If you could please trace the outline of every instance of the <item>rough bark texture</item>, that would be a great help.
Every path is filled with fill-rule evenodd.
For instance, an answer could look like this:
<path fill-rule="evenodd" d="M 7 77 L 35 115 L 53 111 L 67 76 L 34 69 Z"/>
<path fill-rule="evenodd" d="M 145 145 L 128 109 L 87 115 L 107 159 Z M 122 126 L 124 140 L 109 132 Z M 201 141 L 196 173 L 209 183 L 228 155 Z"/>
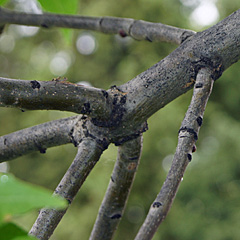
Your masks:
<path fill-rule="evenodd" d="M 192 99 L 179 131 L 178 142 L 177 148 L 173 160 L 172 164 L 166 179 L 162 187 L 160 192 L 154 201 L 144 222 L 135 239 L 136 240 L 150 240 L 153 236 L 157 229 L 159 225 L 165 218 L 172 204 L 178 189 L 180 183 L 182 179 L 186 168 L 192 158 L 192 154 L 194 145 L 198 138 L 198 134 L 202 121 L 205 108 L 209 97 L 211 93 L 213 84 L 213 80 L 211 76 L 213 73 L 212 69 L 203 68 L 198 73 L 193 93 Z"/>
<path fill-rule="evenodd" d="M 35 81 L 37 80 L 28 81 L 3 78 L 0 78 L 0 107 L 4 107 L 8 106 L 31 110 L 40 110 L 44 109 L 49 110 L 54 110 L 69 111 L 81 114 L 87 114 L 93 117 L 100 116 L 107 118 L 110 114 L 110 110 L 106 91 L 104 90 L 71 83 L 67 81 L 59 79 L 54 79 L 51 81 Z"/>
<path fill-rule="evenodd" d="M 118 148 L 118 157 L 116 162 L 114 168 L 108 188 L 103 201 L 100 208 L 99 213 L 90 237 L 91 240 L 109 240 L 113 238 L 113 236 L 122 217 L 124 210 L 131 188 L 137 169 L 140 159 L 142 147 L 142 136 L 138 137 L 138 138 L 128 141 Z"/>
<path fill-rule="evenodd" d="M 20 156 L 30 153 L 34 151 L 38 151 L 41 153 L 46 153 L 47 148 L 73 142 L 72 133 L 74 127 L 80 116 L 78 116 L 57 120 L 49 122 L 29 128 L 25 129 L 0 137 L 0 162 L 11 160 Z"/>
<path fill-rule="evenodd" d="M 70 205 L 79 189 L 92 169 L 95 165 L 99 159 L 102 153 L 102 148 L 98 146 L 96 142 L 91 139 L 84 139 L 79 145 L 77 154 L 73 162 L 57 187 L 54 194 L 58 195 L 66 199 Z M 49 239 L 62 217 L 65 213 L 67 209 L 62 210 L 52 209 L 42 209 L 35 223 L 30 231 L 30 235 L 35 236 L 40 239 L 45 240 Z"/>
<path fill-rule="evenodd" d="M 11 159 L 35 150 L 42 152 L 48 147 L 71 142 L 80 149 L 73 163 L 60 183 L 55 192 L 65 198 L 71 203 L 78 190 L 104 150 L 112 143 L 116 145 L 122 145 L 119 150 L 119 158 L 114 171 L 107 195 L 101 208 L 92 239 L 103 239 L 107 236 L 112 236 L 118 222 L 121 217 L 135 171 L 136 162 L 129 162 L 130 158 L 139 157 L 140 153 L 140 144 L 136 142 L 147 128 L 146 120 L 157 111 L 176 98 L 189 90 L 194 86 L 194 94 L 190 106 L 179 131 L 179 142 L 172 166 L 160 192 L 150 209 L 149 213 L 136 239 L 151 239 L 161 221 L 165 218 L 175 196 L 185 170 L 192 157 L 191 153 L 193 145 L 197 139 L 199 129 L 201 125 L 203 114 L 213 81 L 219 78 L 223 71 L 240 59 L 240 9 L 211 28 L 196 34 L 188 31 L 159 24 L 153 24 L 142 21 L 136 21 L 132 19 L 75 17 L 49 14 L 38 15 L 23 13 L 16 13 L 0 8 L 0 26 L 9 23 L 13 23 L 46 27 L 53 26 L 90 29 L 107 33 L 118 33 L 123 37 L 129 35 L 138 40 L 144 39 L 150 41 L 160 40 L 174 42 L 181 45 L 167 57 L 130 81 L 118 87 L 114 86 L 107 90 L 88 88 L 55 79 L 54 81 L 46 82 L 15 80 L 0 78 L 0 106 L 9 106 L 30 109 L 54 109 L 77 112 L 85 115 L 66 120 L 54 122 L 13 133 L 0 138 L 1 161 Z M 40 239 L 48 239 L 66 211 L 50 210 L 43 209 L 30 233 Z M 101 232 L 101 227 L 106 229 L 109 219 L 113 220 L 107 234 Z M 123 190 L 119 185 L 124 178 L 126 186 Z M 126 163 L 132 172 L 123 172 Z M 121 197 L 121 203 L 114 197 L 114 193 Z M 136 148 L 136 152 L 131 152 L 130 146 Z M 112 211 L 107 208 L 112 203 Z M 25 136 L 19 141 L 21 135 Z"/>
<path fill-rule="evenodd" d="M 124 119 L 126 121 L 130 121 L 133 125 L 138 122 L 143 122 L 154 113 L 171 101 L 186 92 L 192 88 L 195 82 L 198 71 L 203 67 L 208 67 L 213 69 L 213 77 L 215 80 L 221 76 L 222 72 L 234 63 L 239 60 L 240 56 L 240 9 L 222 21 L 212 27 L 189 38 L 174 51 L 158 63 L 146 71 L 142 73 L 127 83 L 118 87 L 123 92 L 127 93 L 127 97 L 125 106 L 126 112 Z"/>
<path fill-rule="evenodd" d="M 153 23 L 140 20 L 136 20 L 127 18 L 105 17 L 91 17 L 77 16 L 67 15 L 45 14 L 29 14 L 10 11 L 6 9 L 0 8 L 0 23 L 3 24 L 9 23 L 36 26 L 47 28 L 54 27 L 59 27 L 80 29 L 84 29 L 93 30 L 105 33 L 112 34 L 118 34 L 123 37 L 130 36 L 136 40 L 159 41 L 163 41 L 175 43 L 180 44 L 187 38 L 195 34 L 195 32 L 189 30 L 177 28 L 159 23 Z"/>

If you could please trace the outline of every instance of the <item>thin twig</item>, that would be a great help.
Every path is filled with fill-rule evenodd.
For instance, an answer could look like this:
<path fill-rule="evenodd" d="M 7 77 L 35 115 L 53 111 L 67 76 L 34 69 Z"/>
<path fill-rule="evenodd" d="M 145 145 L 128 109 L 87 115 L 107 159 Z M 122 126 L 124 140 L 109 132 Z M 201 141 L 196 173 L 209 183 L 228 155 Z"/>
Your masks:
<path fill-rule="evenodd" d="M 54 194 L 58 195 L 64 198 L 71 204 L 72 201 L 88 175 L 99 159 L 102 153 L 103 149 L 92 139 L 84 139 L 79 145 L 77 154 L 73 162 L 65 174 L 55 191 Z M 38 238 L 42 240 L 46 240 L 50 237 L 60 221 L 63 216 L 67 210 L 47 209 L 42 209 L 35 223 L 30 231 L 30 235 L 36 236 Z"/>
<path fill-rule="evenodd" d="M 142 146 L 142 136 L 127 142 L 120 146 L 118 150 L 118 157 L 111 178 L 108 188 L 101 206 L 92 232 L 90 238 L 92 240 L 110 240 L 113 236 L 122 217 L 124 210 L 131 188 L 134 178 L 139 162 L 141 154 Z"/>
<path fill-rule="evenodd" d="M 79 116 L 75 116 L 69 118 L 61 119 L 52 121 L 32 127 L 28 128 L 6 135 L 0 137 L 0 162 L 11 160 L 17 157 L 30 153 L 34 151 L 40 151 L 40 153 L 46 153 L 47 148 L 61 145 L 73 142 L 73 140 L 71 136 L 72 130 L 79 118 Z"/>
<path fill-rule="evenodd" d="M 0 7 L 0 24 L 16 24 L 33 26 L 37 26 L 46 28 L 53 27 L 58 27 L 80 29 L 84 29 L 97 31 L 110 34 L 120 34 L 121 37 L 129 36 L 137 40 L 157 41 L 172 42 L 170 43 L 180 44 L 189 37 L 195 34 L 195 32 L 190 30 L 183 29 L 170 26 L 159 23 L 153 23 L 140 20 L 136 20 L 127 18 L 105 17 L 96 17 L 74 16 L 70 15 L 50 14 L 39 14 L 21 13 L 1 8 Z"/>
<path fill-rule="evenodd" d="M 153 236 L 161 222 L 164 220 L 171 206 L 177 192 L 180 183 L 183 177 L 186 168 L 190 160 L 191 162 L 194 145 L 198 137 L 198 133 L 201 125 L 205 108 L 213 86 L 212 71 L 206 68 L 202 68 L 198 73 L 195 85 L 191 102 L 184 119 L 181 125 L 179 132 L 178 141 L 178 145 L 173 160 L 172 165 L 170 169 L 166 179 L 162 187 L 160 192 L 153 203 L 146 218 L 135 239 L 136 240 L 150 240 Z"/>
<path fill-rule="evenodd" d="M 110 110 L 108 103 L 107 94 L 105 90 L 71 83 L 64 80 L 53 79 L 52 81 L 37 81 L 19 80 L 4 78 L 0 78 L 0 106 L 3 107 L 9 106 L 10 107 L 17 107 L 21 109 L 34 110 L 54 110 L 69 111 L 77 113 L 89 115 L 93 117 L 99 117 L 105 119 L 109 116 Z"/>

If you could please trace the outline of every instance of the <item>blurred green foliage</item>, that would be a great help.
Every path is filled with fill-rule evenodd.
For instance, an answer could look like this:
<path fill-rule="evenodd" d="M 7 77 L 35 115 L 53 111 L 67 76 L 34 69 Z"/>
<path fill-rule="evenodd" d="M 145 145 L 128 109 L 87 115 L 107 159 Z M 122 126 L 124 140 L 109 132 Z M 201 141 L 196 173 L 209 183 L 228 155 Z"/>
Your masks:
<path fill-rule="evenodd" d="M 153 239 L 181 240 L 204 239 L 232 240 L 239 239 L 240 205 L 240 160 L 239 156 L 240 114 L 239 108 L 240 96 L 238 92 L 239 86 L 239 70 L 240 64 L 236 63 L 226 71 L 216 83 L 206 111 L 197 146 L 197 152 L 193 154 L 193 159 L 187 170 L 171 210 Z M 107 89 L 113 85 L 119 85 L 131 79 L 165 57 L 178 46 L 162 43 L 139 42 L 132 39 L 86 31 L 73 30 L 72 44 L 66 43 L 61 31 L 57 29 L 40 29 L 33 37 L 23 37 L 16 34 L 17 30 L 14 26 L 7 26 L 4 34 L 14 35 L 14 48 L 9 52 L 0 47 L 0 76 L 14 78 L 33 80 L 49 80 L 57 76 L 48 68 L 57 52 L 65 52 L 71 57 L 71 63 L 67 71 L 64 75 L 71 82 L 87 81 L 96 87 Z M 177 142 L 177 133 L 191 98 L 190 91 L 162 109 L 148 120 L 149 129 L 144 135 L 144 144 L 141 162 L 123 219 L 115 236 L 115 240 L 133 239 L 142 223 L 150 205 L 159 191 L 167 173 L 166 169 L 169 165 L 175 150 Z M 116 147 L 110 146 L 84 184 L 74 202 L 52 237 L 53 240 L 59 240 L 68 239 L 75 240 L 88 238 L 110 178 L 117 152 Z M 188 28 L 198 31 L 203 29 L 193 27 L 189 17 L 193 9 L 182 4 L 180 0 L 159 1 L 155 0 L 126 0 L 118 1 L 90 0 L 79 0 L 78 14 L 94 16 L 114 16 L 134 18 L 148 21 L 159 22 L 183 28 Z M 46 154 L 33 153 L 10 162 L 10 171 L 22 179 L 53 189 L 55 188 L 76 154 L 76 148 L 70 145 L 49 149 Z M 74 115 L 70 113 L 53 111 L 28 111 L 24 113 L 17 109 L 2 109 L 0 113 L 0 131 L 1 135 L 48 121 Z M 78 52 L 76 46 L 76 41 L 80 34 L 90 33 L 98 44 L 94 53 L 89 55 L 83 55 Z M 217 5 L 221 20 L 239 8 L 239 0 L 218 0 Z M 29 229 L 35 218 L 37 213 L 32 213 L 24 218 L 16 218 L 15 221 Z"/>
<path fill-rule="evenodd" d="M 66 208 L 67 204 L 66 200 L 61 198 L 58 196 L 52 196 L 51 191 L 45 189 L 39 186 L 34 185 L 21 181 L 10 174 L 4 174 L 0 173 L 0 194 L 1 192 L 0 201 L 0 240 L 33 240 L 37 238 L 28 236 L 28 232 L 23 230 L 15 224 L 11 222 L 12 217 L 16 215 L 22 215 L 34 209 L 39 209 L 45 207 L 62 208 Z"/>

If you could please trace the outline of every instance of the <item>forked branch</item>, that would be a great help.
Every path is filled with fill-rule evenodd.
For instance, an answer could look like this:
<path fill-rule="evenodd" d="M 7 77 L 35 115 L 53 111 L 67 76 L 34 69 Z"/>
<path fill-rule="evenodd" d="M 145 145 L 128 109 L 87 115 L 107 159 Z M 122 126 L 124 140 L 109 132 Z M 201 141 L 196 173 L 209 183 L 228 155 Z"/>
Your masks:
<path fill-rule="evenodd" d="M 153 236 L 157 229 L 159 225 L 165 218 L 171 206 L 177 192 L 180 183 L 183 177 L 186 168 L 189 163 L 192 159 L 192 154 L 195 142 L 198 138 L 198 134 L 202 121 L 205 108 L 209 97 L 211 93 L 213 84 L 213 80 L 211 77 L 212 71 L 206 68 L 199 70 L 193 92 L 193 96 L 189 107 L 179 130 L 178 143 L 177 147 L 170 170 L 160 192 L 154 201 L 145 220 L 136 237 L 135 240 L 150 240 Z"/>
<path fill-rule="evenodd" d="M 129 36 L 137 40 L 157 41 L 170 42 L 177 44 L 180 44 L 189 37 L 195 34 L 195 32 L 190 30 L 183 29 L 170 26 L 159 23 L 153 23 L 140 20 L 136 20 L 127 18 L 105 17 L 96 17 L 74 16 L 70 15 L 50 14 L 38 14 L 22 13 L 11 11 L 0 7 L 0 25 L 7 24 L 16 24 L 32 26 L 37 26 L 46 28 L 53 27 L 58 27 L 80 29 L 84 29 L 97 31 L 110 34 L 119 34 L 123 37 Z"/>
<path fill-rule="evenodd" d="M 122 217 L 124 210 L 138 166 L 140 160 L 142 147 L 142 136 L 137 138 L 126 142 L 118 148 L 118 157 L 116 162 L 114 168 L 108 188 L 103 201 L 100 208 L 95 224 L 90 237 L 91 240 L 109 240 L 113 238 L 113 236 Z"/>

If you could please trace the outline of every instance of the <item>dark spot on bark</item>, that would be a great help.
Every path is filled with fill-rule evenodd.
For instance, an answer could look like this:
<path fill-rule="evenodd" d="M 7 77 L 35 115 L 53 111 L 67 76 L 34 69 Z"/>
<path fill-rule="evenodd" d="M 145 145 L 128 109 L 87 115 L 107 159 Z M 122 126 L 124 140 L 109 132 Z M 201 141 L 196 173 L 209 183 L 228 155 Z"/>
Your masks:
<path fill-rule="evenodd" d="M 96 138 L 96 142 L 100 145 L 98 146 L 101 146 L 101 150 L 103 150 L 103 151 L 107 149 L 109 145 L 109 141 L 105 138 L 101 139 Z"/>
<path fill-rule="evenodd" d="M 123 96 L 122 96 L 120 100 L 120 104 L 125 104 L 126 102 L 127 97 L 125 95 Z"/>
<path fill-rule="evenodd" d="M 201 83 L 196 83 L 195 86 L 195 88 L 202 88 L 203 86 L 203 84 Z"/>
<path fill-rule="evenodd" d="M 103 95 L 107 100 L 108 97 L 108 95 L 107 91 L 103 90 L 102 91 Z"/>
<path fill-rule="evenodd" d="M 198 116 L 196 120 L 198 124 L 200 126 L 201 126 L 203 121 L 203 119 L 200 115 L 199 118 Z"/>
<path fill-rule="evenodd" d="M 78 145 L 77 140 L 76 142 L 73 136 L 74 129 L 72 128 L 70 132 L 69 133 L 69 134 L 71 141 L 76 148 Z"/>
<path fill-rule="evenodd" d="M 32 88 L 34 89 L 38 88 L 36 89 L 39 89 L 41 85 L 40 84 L 38 81 L 34 80 L 30 82 L 32 84 Z"/>
<path fill-rule="evenodd" d="M 116 96 L 113 100 L 113 105 L 116 105 L 118 100 Z"/>
<path fill-rule="evenodd" d="M 82 117 L 83 121 L 84 120 L 82 124 L 83 134 L 84 132 L 85 137 L 88 137 L 93 139 L 98 143 L 98 147 L 102 150 L 103 150 L 103 151 L 107 149 L 109 145 L 109 140 L 107 138 L 103 137 L 104 138 L 99 138 L 99 136 L 96 136 L 92 134 L 89 131 L 88 127 L 86 123 L 87 123 L 87 119 Z"/>
<path fill-rule="evenodd" d="M 191 32 L 184 31 L 181 36 L 181 43 L 182 43 L 190 37 L 191 37 L 196 34 L 194 32 L 190 33 Z"/>
<path fill-rule="evenodd" d="M 90 104 L 88 101 L 86 104 L 85 102 L 81 110 L 82 115 L 83 114 L 89 114 L 91 112 L 90 108 Z"/>
<path fill-rule="evenodd" d="M 49 26 L 47 24 L 43 23 L 42 22 L 41 27 L 45 28 L 49 28 Z"/>
<path fill-rule="evenodd" d="M 128 159 L 130 160 L 136 160 L 140 157 L 136 156 L 138 157 L 132 157 Z"/>
<path fill-rule="evenodd" d="M 3 26 L 0 26 L 0 34 L 2 34 L 4 30 L 5 25 L 1 25 Z"/>
<path fill-rule="evenodd" d="M 118 86 L 114 85 L 109 88 L 111 89 L 117 89 L 117 87 Z"/>
<path fill-rule="evenodd" d="M 189 161 L 193 160 L 192 159 L 192 155 L 188 153 L 187 156 Z"/>
<path fill-rule="evenodd" d="M 124 38 L 125 37 L 127 36 L 127 33 L 122 29 L 119 30 L 119 35 Z"/>
<path fill-rule="evenodd" d="M 39 146 L 38 148 L 41 154 L 45 154 L 47 149 Z"/>
<path fill-rule="evenodd" d="M 4 141 L 4 145 L 8 144 L 7 143 L 7 139 L 5 137 Z"/>
<path fill-rule="evenodd" d="M 163 205 L 162 204 L 161 202 L 154 202 L 152 206 L 154 208 L 158 208 Z"/>
<path fill-rule="evenodd" d="M 112 176 L 111 177 L 111 181 L 114 182 L 115 182 Z"/>
<path fill-rule="evenodd" d="M 152 41 L 147 35 L 146 39 L 147 41 L 152 42 Z"/>
<path fill-rule="evenodd" d="M 193 153 L 196 152 L 197 148 L 196 145 L 193 145 L 192 150 Z"/>
<path fill-rule="evenodd" d="M 193 135 L 194 136 L 194 140 L 198 140 L 198 136 L 194 129 L 185 127 L 183 127 L 179 129 L 179 133 L 182 131 L 186 131 Z"/>
<path fill-rule="evenodd" d="M 121 218 L 122 215 L 120 214 L 113 214 L 115 215 L 111 216 L 111 219 L 117 219 Z"/>

